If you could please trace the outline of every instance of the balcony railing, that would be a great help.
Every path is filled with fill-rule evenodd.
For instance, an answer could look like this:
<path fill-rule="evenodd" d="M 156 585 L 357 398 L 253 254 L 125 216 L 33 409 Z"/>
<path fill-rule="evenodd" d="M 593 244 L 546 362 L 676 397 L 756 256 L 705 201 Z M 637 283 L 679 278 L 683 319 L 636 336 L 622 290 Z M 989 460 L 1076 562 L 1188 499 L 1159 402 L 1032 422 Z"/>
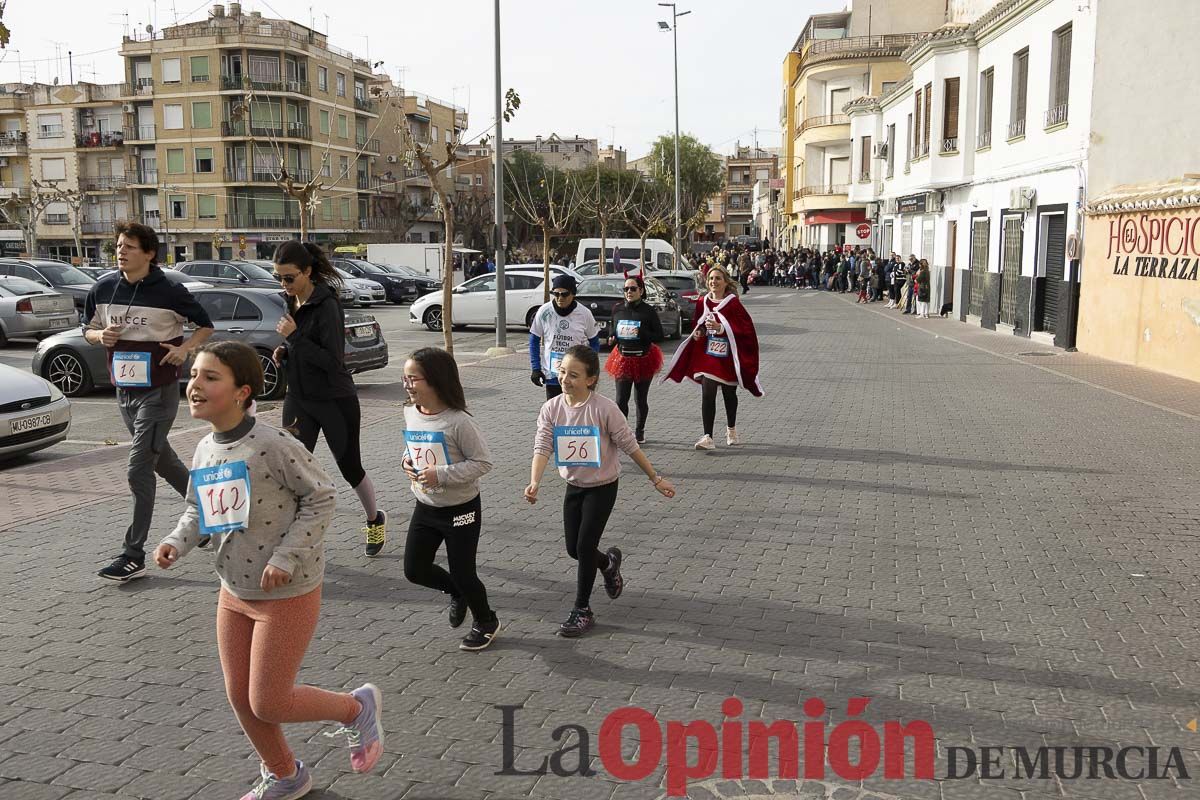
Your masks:
<path fill-rule="evenodd" d="M 280 174 L 273 168 L 265 167 L 257 167 L 238 166 L 234 167 L 225 167 L 224 175 L 226 182 L 247 183 L 275 183 Z M 311 180 L 313 174 L 311 170 L 305 169 L 294 169 L 289 168 L 288 173 L 295 181 L 304 182 Z"/>
<path fill-rule="evenodd" d="M 155 229 L 157 229 L 161 222 L 160 211 L 147 211 L 143 213 L 143 224 Z"/>
<path fill-rule="evenodd" d="M 380 179 L 374 176 L 358 175 L 357 178 L 357 188 L 360 190 L 365 190 L 378 191 L 380 188 Z"/>
<path fill-rule="evenodd" d="M 869 171 L 861 172 L 858 179 L 859 183 L 869 183 L 871 180 L 871 175 Z"/>
<path fill-rule="evenodd" d="M 256 228 L 287 229 L 293 228 L 298 229 L 300 224 L 298 215 L 288 214 L 260 214 L 252 212 L 237 212 L 224 215 L 226 227 L 235 229 Z"/>
<path fill-rule="evenodd" d="M 153 94 L 154 86 L 154 81 L 150 78 L 138 78 L 129 84 L 128 89 L 129 94 L 133 96 L 148 96 Z"/>
<path fill-rule="evenodd" d="M 124 144 L 124 135 L 123 131 L 114 131 L 110 132 L 89 132 L 76 135 L 76 141 L 77 147 L 84 148 L 118 147 Z"/>
<path fill-rule="evenodd" d="M 309 125 L 297 122 L 280 123 L 267 125 L 251 124 L 248 127 L 245 121 L 227 121 L 221 123 L 222 136 L 231 137 L 251 136 L 255 138 L 290 138 L 311 139 L 311 129 Z"/>
<path fill-rule="evenodd" d="M 84 220 L 81 225 L 81 231 L 85 234 L 111 234 L 114 230 L 116 224 L 114 221 L 94 220 Z"/>
<path fill-rule="evenodd" d="M 923 34 L 894 34 L 890 35 L 849 37 L 834 39 L 813 39 L 803 53 L 802 67 L 823 61 L 844 58 L 861 58 L 893 55 L 898 56 Z"/>
<path fill-rule="evenodd" d="M 81 179 L 82 188 L 86 192 L 106 192 L 124 190 L 128 184 L 126 176 L 122 175 L 114 176 L 101 176 L 85 177 Z"/>
<path fill-rule="evenodd" d="M 7 131 L 5 132 L 0 132 L 0 153 L 13 153 L 27 148 L 27 133 L 24 131 Z"/>
<path fill-rule="evenodd" d="M 354 97 L 354 105 L 357 110 L 372 113 L 377 113 L 378 106 L 377 102 L 366 98 Z"/>
<path fill-rule="evenodd" d="M 958 152 L 958 137 L 946 137 L 942 139 L 940 153 L 954 153 Z"/>
<path fill-rule="evenodd" d="M 375 138 L 364 140 L 360 139 L 356 141 L 356 146 L 358 150 L 377 154 L 380 152 L 380 140 Z"/>
<path fill-rule="evenodd" d="M 1019 138 L 1025 136 L 1026 124 L 1026 120 L 1023 118 L 1010 122 L 1008 128 L 1008 139 L 1010 140 Z"/>
<path fill-rule="evenodd" d="M 389 228 L 389 220 L 384 217 L 364 217 L 357 220 L 358 230 L 383 230 Z"/>
<path fill-rule="evenodd" d="M 153 141 L 156 137 L 156 127 L 152 124 L 131 126 L 124 129 L 124 139 L 126 142 L 133 141 Z"/>
<path fill-rule="evenodd" d="M 245 75 L 231 76 L 224 74 L 221 78 L 221 90 L 241 90 L 248 87 L 251 91 L 280 93 L 287 92 L 308 95 L 311 87 L 307 81 L 291 80 L 258 80 Z"/>
<path fill-rule="evenodd" d="M 137 172 L 134 182 L 140 185 L 157 185 L 159 173 L 157 169 L 142 169 Z"/>
<path fill-rule="evenodd" d="M 797 132 L 797 135 L 804 133 L 807 129 L 825 126 L 845 124 L 849 124 L 849 119 L 846 114 L 837 114 L 813 116 L 806 119 L 802 122 Z"/>
<path fill-rule="evenodd" d="M 47 213 L 42 217 L 46 225 L 70 225 L 70 214 L 66 213 L 57 213 L 53 214 Z"/>
<path fill-rule="evenodd" d="M 989 148 L 992 143 L 992 134 L 990 128 L 979 133 L 977 137 L 977 149 L 982 149 Z"/>
<path fill-rule="evenodd" d="M 822 184 L 805 186 L 801 191 L 801 196 L 828 195 L 847 195 L 849 187 L 847 184 Z"/>
<path fill-rule="evenodd" d="M 38 138 L 43 139 L 55 139 L 64 137 L 64 129 L 62 125 L 43 125 L 39 127 Z"/>
<path fill-rule="evenodd" d="M 1045 128 L 1049 128 L 1068 123 L 1068 110 L 1069 106 L 1066 102 L 1049 108 L 1045 113 Z"/>

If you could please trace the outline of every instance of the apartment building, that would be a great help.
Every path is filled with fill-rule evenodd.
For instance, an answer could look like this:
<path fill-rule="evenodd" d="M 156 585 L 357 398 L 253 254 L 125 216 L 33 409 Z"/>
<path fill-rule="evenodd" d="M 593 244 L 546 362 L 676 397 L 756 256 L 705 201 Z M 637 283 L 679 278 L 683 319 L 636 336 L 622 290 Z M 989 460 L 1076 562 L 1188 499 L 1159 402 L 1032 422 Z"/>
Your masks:
<path fill-rule="evenodd" d="M 899 57 L 921 34 L 939 27 L 945 20 L 947 0 L 876 0 L 869 4 L 854 4 L 850 11 L 810 16 L 783 64 L 783 97 L 780 112 L 782 139 L 781 177 L 785 178 L 782 244 L 786 246 L 826 246 L 843 244 L 865 219 L 865 204 L 850 201 L 850 125 L 842 107 L 864 94 L 878 96 L 889 91 L 908 75 L 908 65 Z"/>
<path fill-rule="evenodd" d="M 778 154 L 767 149 L 754 146 L 743 146 L 737 143 L 733 154 L 726 156 L 724 165 L 725 179 L 723 208 L 725 213 L 724 232 L 728 238 L 743 236 L 761 237 L 761 232 L 755 218 L 754 203 L 754 185 L 759 182 L 769 182 L 778 177 Z"/>
<path fill-rule="evenodd" d="M 597 165 L 599 147 L 597 139 L 589 139 L 577 136 L 565 139 L 552 132 L 547 138 L 538 136 L 530 140 L 504 139 L 501 153 L 507 160 L 515 150 L 531 152 L 541 157 L 548 167 L 566 170 L 581 169 Z"/>
<path fill-rule="evenodd" d="M 28 87 L 22 84 L 5 84 L 0 87 L 0 200 L 5 200 L 13 196 L 28 197 L 30 188 L 29 158 L 29 127 L 26 112 L 28 104 Z M 0 255 L 10 256 L 17 255 L 26 250 L 25 234 L 17 224 L 0 219 Z"/>
<path fill-rule="evenodd" d="M 214 6 L 205 21 L 168 27 L 149 38 L 124 38 L 120 51 L 128 76 L 122 105 L 125 119 L 123 150 L 126 155 L 131 214 L 159 230 L 166 240 L 166 261 L 237 255 L 268 257 L 279 242 L 296 237 L 302 210 L 275 184 L 281 162 L 299 183 L 319 174 L 326 188 L 308 222 L 312 241 L 334 242 L 348 233 L 370 229 L 381 187 L 375 168 L 383 125 L 379 104 L 367 94 L 373 77 L 370 63 L 328 43 L 324 35 L 296 22 L 264 18 L 257 12 L 243 14 L 239 2 Z"/>
<path fill-rule="evenodd" d="M 602 148 L 598 152 L 598 160 L 601 166 L 624 171 L 629 169 L 627 155 L 625 150 L 614 145 Z"/>
<path fill-rule="evenodd" d="M 1072 0 L 1003 0 L 982 11 L 977 4 L 961 4 L 973 18 L 955 20 L 920 39 L 902 55 L 912 75 L 878 98 L 862 98 L 846 106 L 851 118 L 851 201 L 872 205 L 870 241 L 880 250 L 927 259 L 933 269 L 933 306 L 951 306 L 961 321 L 1066 345 L 1072 316 L 1067 243 L 1079 233 L 1093 98 L 1095 11 Z"/>

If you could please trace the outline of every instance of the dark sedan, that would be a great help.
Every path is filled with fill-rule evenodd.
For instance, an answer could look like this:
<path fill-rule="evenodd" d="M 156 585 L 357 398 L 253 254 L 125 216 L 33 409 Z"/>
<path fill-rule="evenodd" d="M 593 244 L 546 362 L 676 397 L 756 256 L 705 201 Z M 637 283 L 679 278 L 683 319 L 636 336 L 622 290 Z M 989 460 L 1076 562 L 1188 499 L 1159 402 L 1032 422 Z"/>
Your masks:
<path fill-rule="evenodd" d="M 589 309 L 602 328 L 600 335 L 602 339 L 611 337 L 611 316 L 616 305 L 624 302 L 623 288 L 625 279 L 620 276 L 598 276 L 585 278 L 579 282 L 576 301 Z M 646 301 L 658 313 L 664 334 L 667 338 L 674 339 L 681 335 L 683 322 L 679 305 L 675 298 L 663 285 L 653 278 L 646 278 Z"/>
<path fill-rule="evenodd" d="M 375 263 L 356 258 L 334 258 L 333 262 L 335 266 L 355 277 L 376 282 L 384 287 L 388 302 L 395 303 L 410 302 L 423 294 L 421 284 L 427 280 L 403 275 Z"/>
<path fill-rule="evenodd" d="M 87 295 L 95 279 L 66 262 L 49 259 L 0 258 L 0 274 L 26 278 L 72 297 L 75 306 L 79 311 L 83 310 Z"/>
<path fill-rule="evenodd" d="M 197 260 L 174 264 L 175 269 L 196 279 L 215 286 L 237 286 L 251 288 L 279 289 L 279 284 L 272 276 L 271 272 L 256 264 L 247 261 L 227 260 Z"/>
<path fill-rule="evenodd" d="M 677 271 L 653 271 L 648 273 L 669 291 L 675 293 L 683 320 L 683 331 L 690 331 L 694 328 L 695 304 L 699 297 L 706 292 L 698 271 L 687 270 Z"/>
<path fill-rule="evenodd" d="M 285 311 L 284 301 L 278 290 L 221 288 L 194 289 L 193 294 L 209 314 L 216 329 L 213 340 L 231 339 L 246 342 L 258 352 L 264 371 L 264 390 L 258 399 L 278 399 L 287 392 L 284 377 L 270 356 L 283 341 L 274 327 Z M 79 396 L 99 387 L 110 386 L 106 349 L 85 341 L 81 327 L 46 338 L 37 346 L 30 369 L 52 383 L 68 396 Z M 371 315 L 349 311 L 345 316 L 345 364 L 352 373 L 387 367 L 388 349 L 378 324 Z"/>
<path fill-rule="evenodd" d="M 411 282 L 418 297 L 440 290 L 442 286 L 440 282 L 405 266 L 381 264 L 374 264 L 387 272 L 399 276 L 407 282 Z"/>

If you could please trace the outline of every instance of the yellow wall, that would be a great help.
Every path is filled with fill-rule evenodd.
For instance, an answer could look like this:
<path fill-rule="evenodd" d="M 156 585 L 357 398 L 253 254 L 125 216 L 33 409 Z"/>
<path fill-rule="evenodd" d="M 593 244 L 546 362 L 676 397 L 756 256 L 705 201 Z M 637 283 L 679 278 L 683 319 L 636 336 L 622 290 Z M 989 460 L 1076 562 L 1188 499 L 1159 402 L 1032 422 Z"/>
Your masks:
<path fill-rule="evenodd" d="M 1193 380 L 1200 381 L 1200 281 L 1196 280 L 1200 261 L 1200 207 L 1163 211 L 1089 216 L 1086 227 L 1077 342 L 1080 351 Z"/>

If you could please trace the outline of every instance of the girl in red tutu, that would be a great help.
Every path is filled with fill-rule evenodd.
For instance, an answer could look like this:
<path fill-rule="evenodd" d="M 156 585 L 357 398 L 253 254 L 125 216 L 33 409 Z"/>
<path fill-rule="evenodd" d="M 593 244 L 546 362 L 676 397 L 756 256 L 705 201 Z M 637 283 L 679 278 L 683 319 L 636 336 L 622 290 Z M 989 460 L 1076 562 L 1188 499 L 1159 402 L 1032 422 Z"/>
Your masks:
<path fill-rule="evenodd" d="M 645 287 L 643 277 L 630 275 L 624 282 L 624 301 L 615 308 L 612 315 L 612 336 L 609 341 L 614 347 L 605 365 L 606 371 L 615 379 L 617 391 L 616 404 L 628 419 L 631 390 L 636 390 L 637 422 L 634 434 L 639 445 L 645 441 L 644 434 L 648 411 L 648 393 L 653 378 L 663 367 L 663 355 L 656 343 L 663 341 L 664 336 L 657 312 L 644 301 Z"/>

